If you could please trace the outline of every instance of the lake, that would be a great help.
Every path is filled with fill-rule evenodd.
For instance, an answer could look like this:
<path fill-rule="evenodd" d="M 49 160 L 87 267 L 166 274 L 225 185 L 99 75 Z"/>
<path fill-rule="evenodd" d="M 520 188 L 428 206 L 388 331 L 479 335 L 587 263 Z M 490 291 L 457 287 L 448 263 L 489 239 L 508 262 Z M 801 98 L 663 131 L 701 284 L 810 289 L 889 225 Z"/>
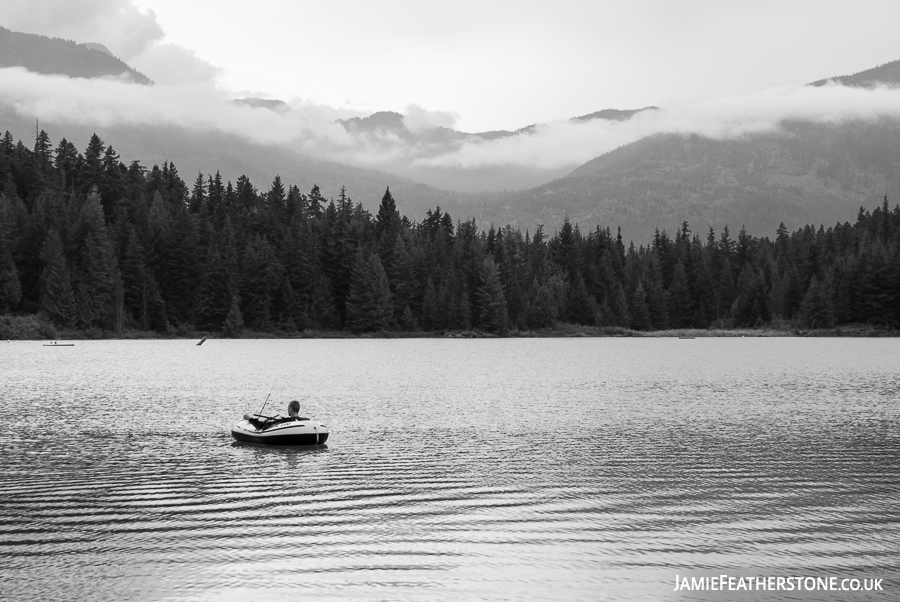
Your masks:
<path fill-rule="evenodd" d="M 78 341 L 74 347 L 49 348 L 36 341 L 0 343 L 0 398 L 3 404 L 0 454 L 3 494 L 0 503 L 0 598 L 14 600 L 743 600 L 849 599 L 841 592 L 674 591 L 676 576 L 789 576 L 882 578 L 884 591 L 851 595 L 852 599 L 899 599 L 900 587 L 900 339 L 708 338 L 573 339 L 233 340 L 186 341 Z M 302 413 L 333 429 L 326 447 L 283 449 L 236 444 L 228 429 L 244 412 L 257 412 L 271 392 L 267 411 L 285 413 L 288 400 L 299 399 Z"/>

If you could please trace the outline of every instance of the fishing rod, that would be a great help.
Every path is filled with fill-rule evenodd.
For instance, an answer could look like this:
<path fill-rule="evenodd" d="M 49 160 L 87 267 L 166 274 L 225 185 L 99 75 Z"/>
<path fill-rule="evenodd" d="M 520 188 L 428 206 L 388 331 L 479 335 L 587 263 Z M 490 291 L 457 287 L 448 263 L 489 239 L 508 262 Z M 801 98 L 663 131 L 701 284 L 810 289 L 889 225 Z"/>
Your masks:
<path fill-rule="evenodd" d="M 273 382 L 273 384 L 268 395 L 267 396 L 261 409 L 257 416 L 263 417 L 262 413 L 271 395 L 274 390 L 274 387 L 277 381 L 277 376 L 276 378 Z"/>

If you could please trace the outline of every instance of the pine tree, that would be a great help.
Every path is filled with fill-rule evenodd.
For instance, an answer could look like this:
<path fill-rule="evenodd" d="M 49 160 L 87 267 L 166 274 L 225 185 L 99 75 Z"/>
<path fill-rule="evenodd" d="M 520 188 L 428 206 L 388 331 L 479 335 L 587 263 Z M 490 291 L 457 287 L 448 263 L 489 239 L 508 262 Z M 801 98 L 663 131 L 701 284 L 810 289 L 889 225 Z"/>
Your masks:
<path fill-rule="evenodd" d="M 419 330 L 419 325 L 409 305 L 406 305 L 402 313 L 398 324 L 401 330 L 407 332 L 415 332 Z"/>
<path fill-rule="evenodd" d="M 206 210 L 207 214 L 214 217 L 214 221 L 217 227 L 221 227 L 224 220 L 226 211 L 225 202 L 225 189 L 223 185 L 221 176 L 218 170 L 214 176 L 208 176 L 206 188 L 208 200 Z"/>
<path fill-rule="evenodd" d="M 0 314 L 11 311 L 17 307 L 22 296 L 21 286 L 18 276 L 18 271 L 14 262 L 12 253 L 2 230 L 0 230 Z"/>
<path fill-rule="evenodd" d="M 485 330 L 505 334 L 509 328 L 506 301 L 498 267 L 492 258 L 488 257 L 482 262 L 481 283 L 476 293 L 479 300 L 480 317 L 479 324 Z"/>
<path fill-rule="evenodd" d="M 422 302 L 422 311 L 421 322 L 422 326 L 425 331 L 432 331 L 440 329 L 440 311 L 437 291 L 432 280 L 429 276 L 424 290 Z"/>
<path fill-rule="evenodd" d="M 76 271 L 74 290 L 75 294 L 78 326 L 85 329 L 95 327 L 103 328 L 112 326 L 110 320 L 115 308 L 115 281 L 118 275 L 112 273 L 110 263 L 110 252 L 106 241 L 91 233 L 84 240 Z"/>
<path fill-rule="evenodd" d="M 190 199 L 189 206 L 190 213 L 201 213 L 207 204 L 207 186 L 202 172 L 199 172 L 195 180 Z"/>
<path fill-rule="evenodd" d="M 392 233 L 399 226 L 400 220 L 400 216 L 396 206 L 396 203 L 388 187 L 385 192 L 380 203 L 375 222 L 375 230 L 378 237 L 387 232 Z"/>
<path fill-rule="evenodd" d="M 595 300 L 590 296 L 580 275 L 576 274 L 572 283 L 569 288 L 566 309 L 566 316 L 568 320 L 576 324 L 589 325 L 594 322 L 597 311 L 597 305 Z"/>
<path fill-rule="evenodd" d="M 664 289 L 662 284 L 663 280 L 659 263 L 654 255 L 650 255 L 648 268 L 642 282 L 646 296 L 646 301 L 648 306 L 651 328 L 655 330 L 666 330 L 669 326 L 668 301 L 668 294 Z"/>
<path fill-rule="evenodd" d="M 41 273 L 41 308 L 45 315 L 55 324 L 62 327 L 74 327 L 76 315 L 75 301 L 72 289 L 70 272 L 64 256 L 62 242 L 56 229 L 51 229 L 42 247 L 40 256 L 43 267 Z"/>
<path fill-rule="evenodd" d="M 814 329 L 834 326 L 834 314 L 829 287 L 826 282 L 820 282 L 818 278 L 813 276 L 806 294 L 801 303 L 799 321 L 803 327 Z"/>
<path fill-rule="evenodd" d="M 526 324 L 529 328 L 534 329 L 546 328 L 551 327 L 555 324 L 558 317 L 558 312 L 553 294 L 548 285 L 539 285 L 536 290 L 534 296 L 530 299 L 526 313 Z"/>
<path fill-rule="evenodd" d="M 265 198 L 270 206 L 270 207 L 280 212 L 285 208 L 286 200 L 286 192 L 280 176 L 276 175 Z"/>
<path fill-rule="evenodd" d="M 256 330 L 269 331 L 274 327 L 271 319 L 271 306 L 275 291 L 280 284 L 280 276 L 283 269 L 277 262 L 272 247 L 264 237 L 254 236 L 248 243 L 245 249 L 242 268 L 241 297 L 241 310 L 244 322 L 249 327 Z"/>
<path fill-rule="evenodd" d="M 197 297 L 198 301 L 196 317 L 196 326 L 202 330 L 217 331 L 222 329 L 230 311 L 234 294 L 232 287 L 232 279 L 222 259 L 218 246 L 214 244 L 210 249 L 209 256 L 200 284 Z"/>
<path fill-rule="evenodd" d="M 382 198 L 374 224 L 378 253 L 382 263 L 390 278 L 394 269 L 395 258 L 394 253 L 397 242 L 397 237 L 400 224 L 400 218 L 396 205 L 388 187 Z"/>
<path fill-rule="evenodd" d="M 693 302 L 687 278 L 683 264 L 679 261 L 676 265 L 673 275 L 671 287 L 668 292 L 669 306 L 669 321 L 672 328 L 683 328 L 691 326 L 691 322 L 693 314 Z"/>
<path fill-rule="evenodd" d="M 737 283 L 737 296 L 731 308 L 731 315 L 736 326 L 754 327 L 770 322 L 771 316 L 765 282 L 761 274 L 753 267 L 752 263 L 747 262 L 742 270 Z"/>
<path fill-rule="evenodd" d="M 54 166 L 58 174 L 58 181 L 64 193 L 74 191 L 76 176 L 76 169 L 81 158 L 80 154 L 74 144 L 63 138 L 60 142 L 55 152 Z"/>
<path fill-rule="evenodd" d="M 163 298 L 166 302 L 169 321 L 178 324 L 187 324 L 192 321 L 197 290 L 201 273 L 199 262 L 199 249 L 197 233 L 194 219 L 185 207 L 181 206 L 177 209 L 173 220 L 168 222 L 169 230 L 163 233 L 165 248 L 163 256 L 163 277 L 160 282 Z"/>
<path fill-rule="evenodd" d="M 556 238 L 551 244 L 554 259 L 565 271 L 570 281 L 574 281 L 576 274 L 580 273 L 581 263 L 581 259 L 579 255 L 578 244 L 580 237 L 577 233 L 577 225 L 574 229 L 567 215 L 566 215 L 562 226 Z"/>
<path fill-rule="evenodd" d="M 319 186 L 315 184 L 308 195 L 309 209 L 311 216 L 317 218 L 321 218 L 323 214 L 323 210 L 326 200 L 322 195 L 320 191 Z"/>
<path fill-rule="evenodd" d="M 42 173 L 48 172 L 52 166 L 52 146 L 48 134 L 41 129 L 35 141 L 34 156 Z"/>
<path fill-rule="evenodd" d="M 646 331 L 651 329 L 651 323 L 649 307 L 647 303 L 647 297 L 643 286 L 639 283 L 634 295 L 633 301 L 631 307 L 631 327 L 633 330 Z"/>
<path fill-rule="evenodd" d="M 630 317 L 627 302 L 624 291 L 621 285 L 617 282 L 615 285 L 614 290 L 609 307 L 610 313 L 610 321 L 609 325 L 627 328 L 630 324 Z"/>
<path fill-rule="evenodd" d="M 234 293 L 231 297 L 229 310 L 223 325 L 222 331 L 225 336 L 233 337 L 239 335 L 244 324 L 240 308 L 240 300 L 238 294 Z"/>
<path fill-rule="evenodd" d="M 78 177 L 80 190 L 87 193 L 92 187 L 102 185 L 103 166 L 102 159 L 105 152 L 105 144 L 95 132 L 92 136 L 84 153 L 84 161 L 80 167 Z"/>
<path fill-rule="evenodd" d="M 393 304 L 386 274 L 377 254 L 371 253 L 366 258 L 360 250 L 355 256 L 351 274 L 350 287 L 347 299 L 347 325 L 352 331 L 360 332 L 386 330 L 393 321 Z"/>
<path fill-rule="evenodd" d="M 286 272 L 282 272 L 279 277 L 279 282 L 274 291 L 271 313 L 273 321 L 277 329 L 285 332 L 292 333 L 297 332 L 298 324 L 295 318 L 298 312 L 298 304 L 297 297 L 291 286 L 289 278 L 287 276 Z M 304 324 L 301 319 L 301 326 Z"/>

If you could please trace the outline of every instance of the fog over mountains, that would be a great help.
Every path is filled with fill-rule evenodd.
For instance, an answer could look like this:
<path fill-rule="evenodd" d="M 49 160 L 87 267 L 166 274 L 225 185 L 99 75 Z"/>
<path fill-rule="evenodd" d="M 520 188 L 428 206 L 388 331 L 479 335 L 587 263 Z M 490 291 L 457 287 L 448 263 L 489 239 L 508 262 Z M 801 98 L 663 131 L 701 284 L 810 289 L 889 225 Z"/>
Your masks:
<path fill-rule="evenodd" d="M 63 74 L 71 77 L 92 78 L 113 78 L 143 84 L 152 84 L 151 80 L 116 57 L 104 46 L 98 43 L 86 43 L 80 44 L 73 41 L 11 31 L 0 26 L 0 67 L 22 67 L 34 72 L 44 74 Z"/>
<path fill-rule="evenodd" d="M 307 191 L 316 183 L 333 196 L 345 184 L 351 197 L 374 209 L 389 184 L 401 211 L 418 219 L 437 204 L 455 216 L 533 229 L 539 224 L 552 231 L 567 216 L 584 227 L 621 225 L 626 237 L 645 242 L 656 226 L 671 231 L 687 220 L 696 232 L 728 224 L 734 231 L 744 224 L 751 233 L 770 236 L 781 221 L 790 227 L 809 222 L 831 224 L 853 218 L 860 204 L 870 205 L 885 195 L 900 197 L 900 61 L 846 76 L 834 77 L 803 87 L 769 89 L 738 97 L 701 99 L 678 105 L 622 110 L 608 109 L 562 121 L 525 126 L 515 131 L 461 132 L 454 128 L 456 116 L 411 105 L 402 113 L 390 111 L 354 116 L 327 107 L 263 98 L 230 99 L 208 84 L 152 84 L 149 79 L 96 46 L 0 30 L 0 127 L 31 146 L 37 119 L 55 144 L 64 136 L 82 149 L 94 131 L 127 162 L 136 158 L 146 164 L 174 162 L 185 180 L 219 170 L 227 180 L 246 173 L 257 187 L 265 190 L 275 174 Z"/>
<path fill-rule="evenodd" d="M 526 191 L 506 194 L 483 215 L 485 219 L 524 226 L 535 223 L 558 224 L 566 213 L 574 220 L 589 225 L 599 223 L 619 226 L 639 240 L 646 240 L 655 227 L 670 229 L 685 220 L 696 230 L 727 225 L 734 229 L 742 225 L 757 235 L 771 235 L 781 222 L 791 226 L 806 223 L 833 224 L 851 219 L 860 205 L 872 206 L 885 195 L 900 199 L 900 120 L 894 111 L 867 113 L 863 111 L 844 119 L 813 120 L 785 119 L 775 129 L 720 139 L 691 133 L 654 134 L 586 162 L 566 176 Z M 869 89 L 887 99 L 897 97 L 893 89 L 900 85 L 900 60 L 855 74 L 816 81 L 810 86 Z M 848 91 L 848 102 L 872 100 Z M 807 93 L 810 104 L 818 100 Z"/>

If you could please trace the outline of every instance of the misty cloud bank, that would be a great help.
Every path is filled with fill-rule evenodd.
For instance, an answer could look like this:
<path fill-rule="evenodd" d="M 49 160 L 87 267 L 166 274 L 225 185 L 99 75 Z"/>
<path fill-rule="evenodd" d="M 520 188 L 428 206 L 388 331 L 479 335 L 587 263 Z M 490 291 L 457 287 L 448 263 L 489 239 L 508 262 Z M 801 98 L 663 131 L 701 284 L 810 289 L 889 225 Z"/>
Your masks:
<path fill-rule="evenodd" d="M 175 84 L 212 82 L 221 73 L 221 69 L 197 57 L 194 52 L 182 46 L 163 42 L 164 32 L 153 10 L 142 12 L 128 0 L 3 0 L 0 10 L 0 25 L 10 30 L 72 40 L 79 43 L 102 43 L 116 56 L 158 83 Z"/>
<path fill-rule="evenodd" d="M 237 135 L 253 143 L 281 145 L 312 156 L 362 167 L 377 168 L 448 187 L 476 172 L 507 173 L 492 181 L 525 185 L 522 173 L 557 176 L 600 155 L 650 135 L 665 133 L 694 133 L 718 139 L 778 131 L 780 122 L 799 119 L 822 122 L 900 117 L 900 91 L 884 88 L 869 90 L 836 85 L 772 88 L 740 96 L 703 98 L 638 113 L 626 120 L 559 121 L 541 124 L 518 134 L 489 139 L 452 131 L 460 116 L 449 111 L 431 111 L 414 104 L 407 106 L 401 120 L 392 127 L 347 129 L 335 120 L 363 116 L 359 112 L 295 99 L 288 101 L 291 110 L 274 111 L 230 102 L 236 96 L 215 85 L 221 70 L 184 47 L 164 42 L 164 32 L 152 10 L 142 12 L 129 0 L 3 0 L 0 24 L 13 30 L 104 44 L 115 54 L 155 81 L 156 86 L 142 86 L 110 79 L 92 80 L 34 74 L 18 68 L 0 69 L 0 102 L 24 116 L 60 124 L 71 123 L 100 129 L 113 126 L 175 126 L 186 129 L 211 130 Z"/>
<path fill-rule="evenodd" d="M 595 157 L 650 135 L 669 133 L 697 134 L 714 139 L 736 138 L 757 133 L 778 132 L 783 121 L 790 120 L 836 123 L 851 120 L 873 120 L 884 117 L 900 118 L 900 90 L 889 88 L 863 89 L 830 84 L 822 87 L 802 86 L 766 89 L 747 95 L 716 98 L 706 98 L 641 112 L 626 120 L 562 121 L 537 125 L 532 132 L 490 141 L 472 140 L 453 151 L 433 157 L 415 159 L 414 164 L 466 168 L 477 168 L 489 165 L 519 165 L 539 169 L 547 169 L 586 162 Z"/>
<path fill-rule="evenodd" d="M 509 166 L 543 170 L 579 165 L 608 151 L 650 135 L 662 133 L 695 133 L 712 138 L 733 138 L 755 133 L 777 131 L 782 120 L 799 119 L 822 122 L 900 117 L 900 90 L 883 88 L 867 90 L 840 86 L 773 88 L 742 96 L 702 99 L 638 113 L 627 120 L 561 121 L 537 125 L 533 130 L 498 139 L 440 136 L 441 128 L 452 127 L 457 117 L 451 113 L 429 111 L 414 104 L 407 108 L 402 121 L 406 131 L 391 129 L 349 132 L 335 120 L 348 112 L 296 100 L 289 103 L 292 110 L 282 113 L 232 104 L 229 95 L 209 83 L 179 82 L 146 87 L 123 82 L 40 75 L 17 68 L 0 69 L 0 99 L 20 113 L 50 121 L 102 127 L 116 125 L 174 125 L 179 127 L 216 130 L 237 135 L 255 143 L 284 145 L 317 157 L 367 167 L 425 166 L 433 168 L 466 169 Z"/>

